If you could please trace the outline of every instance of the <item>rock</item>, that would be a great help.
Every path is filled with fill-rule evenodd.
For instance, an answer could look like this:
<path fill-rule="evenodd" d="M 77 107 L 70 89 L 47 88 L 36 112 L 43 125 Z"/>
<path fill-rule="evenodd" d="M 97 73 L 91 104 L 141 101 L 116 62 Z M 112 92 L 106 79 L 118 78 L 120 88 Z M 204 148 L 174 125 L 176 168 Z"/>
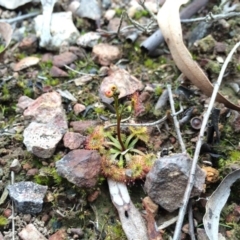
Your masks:
<path fill-rule="evenodd" d="M 14 9 L 18 8 L 18 7 L 23 5 L 32 1 L 33 0 L 14 0 L 8 1 L 4 0 L 0 0 L 0 6 L 1 6 L 8 9 Z"/>
<path fill-rule="evenodd" d="M 78 114 L 82 112 L 85 111 L 86 107 L 82 104 L 77 104 L 79 103 L 75 104 L 73 108 L 75 115 L 80 115 Z"/>
<path fill-rule="evenodd" d="M 121 28 L 125 27 L 129 24 L 125 23 L 127 22 L 121 19 L 122 18 L 115 17 L 111 19 L 108 24 L 107 29 L 109 31 L 117 32 L 120 25 L 121 23 Z"/>
<path fill-rule="evenodd" d="M 62 107 L 61 99 L 60 95 L 57 92 L 53 91 L 55 92 L 51 92 L 43 94 L 34 101 L 24 112 L 24 117 L 32 118 L 32 120 L 43 123 L 47 123 L 50 121 L 54 121 L 55 123 L 55 117 L 62 114 L 64 111 Z M 57 126 L 61 128 L 67 129 L 67 125 L 65 121 L 63 124 L 61 120 L 62 125 Z"/>
<path fill-rule="evenodd" d="M 86 33 L 82 35 L 78 38 L 76 43 L 80 46 L 85 47 L 89 47 L 91 48 L 97 44 L 98 44 L 99 38 L 100 40 L 101 36 L 99 33 L 95 32 L 90 32 Z"/>
<path fill-rule="evenodd" d="M 25 129 L 23 134 L 24 138 L 23 142 L 26 146 L 28 150 L 37 156 L 43 158 L 47 158 L 51 157 L 55 150 L 56 146 L 63 136 L 68 129 L 66 116 L 61 101 L 61 96 L 56 92 L 50 92 L 42 95 L 33 102 L 24 112 L 24 116 L 33 119 L 29 126 Z"/>
<path fill-rule="evenodd" d="M 147 209 L 155 216 L 157 214 L 159 207 L 158 205 L 153 202 L 149 196 L 145 197 L 142 201 L 144 206 L 147 206 Z"/>
<path fill-rule="evenodd" d="M 49 76 L 56 77 L 68 77 L 68 73 L 59 68 L 55 66 L 52 66 L 49 73 L 51 75 Z"/>
<path fill-rule="evenodd" d="M 14 159 L 11 164 L 10 166 L 10 170 L 15 172 L 16 173 L 20 172 L 21 168 L 21 165 L 18 159 Z"/>
<path fill-rule="evenodd" d="M 78 132 L 82 134 L 85 134 L 89 128 L 95 128 L 99 123 L 99 121 L 89 120 L 85 120 L 87 121 L 76 121 L 70 122 L 70 126 L 73 127 L 74 132 Z"/>
<path fill-rule="evenodd" d="M 21 232 L 18 233 L 19 237 L 23 240 L 34 240 L 32 239 L 41 240 L 46 240 L 48 239 L 44 237 L 36 228 L 33 224 L 29 224 L 23 228 Z"/>
<path fill-rule="evenodd" d="M 109 21 L 115 16 L 116 12 L 114 9 L 110 9 L 106 11 L 104 15 L 104 18 Z"/>
<path fill-rule="evenodd" d="M 226 43 L 222 42 L 216 42 L 214 48 L 214 50 L 218 53 L 226 53 L 227 45 Z"/>
<path fill-rule="evenodd" d="M 35 35 L 31 34 L 30 35 L 22 39 L 22 40 L 19 44 L 18 46 L 21 51 L 24 51 L 28 53 L 29 54 L 36 52 L 37 48 L 37 37 Z"/>
<path fill-rule="evenodd" d="M 75 149 L 79 148 L 84 142 L 85 141 L 85 137 L 79 133 L 69 132 L 67 132 L 64 136 L 63 140 L 64 144 L 64 146 L 72 150 Z"/>
<path fill-rule="evenodd" d="M 100 160 L 101 158 L 98 152 L 93 150 L 77 149 L 79 150 L 74 150 L 70 152 L 66 155 L 60 160 L 56 162 L 57 173 L 61 176 L 65 178 L 70 182 L 74 184 L 79 187 L 86 187 L 84 188 L 94 187 L 97 182 L 98 176 L 100 172 Z"/>
<path fill-rule="evenodd" d="M 167 156 L 156 160 L 152 168 L 146 177 L 146 181 L 144 187 L 148 195 L 154 202 L 162 207 L 168 211 L 171 212 L 177 209 L 182 205 L 182 201 L 187 184 L 191 167 L 192 161 L 187 154 L 175 154 L 173 155 Z M 205 176 L 205 172 L 198 166 L 197 166 L 194 185 L 191 195 L 191 197 L 197 196 L 204 191 Z"/>
<path fill-rule="evenodd" d="M 53 54 L 51 53 L 46 53 L 42 55 L 41 61 L 44 62 L 52 62 L 53 60 Z"/>
<path fill-rule="evenodd" d="M 96 62 L 102 65 L 107 66 L 115 62 L 121 58 L 122 57 L 122 53 L 118 47 L 109 44 L 103 43 L 99 43 L 93 47 L 92 53 L 94 58 Z"/>
<path fill-rule="evenodd" d="M 75 54 L 78 58 L 78 59 L 82 60 L 86 59 L 87 54 L 84 48 L 79 47 L 75 46 L 70 46 L 69 48 L 69 52 L 71 52 Z"/>
<path fill-rule="evenodd" d="M 101 17 L 101 8 L 99 4 L 99 1 L 95 0 L 81 0 L 81 2 L 78 8 L 74 10 L 72 9 L 77 16 L 81 18 L 88 18 L 94 20 L 99 20 Z"/>
<path fill-rule="evenodd" d="M 66 41 L 71 44 L 75 44 L 76 40 L 80 35 L 72 20 L 72 14 L 69 10 L 68 12 L 63 12 L 53 13 L 50 17 L 50 24 L 50 30 L 48 26 L 47 28 L 48 22 L 43 23 L 45 20 L 43 15 L 38 15 L 34 20 L 35 24 L 35 30 L 37 34 L 37 36 L 39 36 L 41 40 L 40 42 L 40 46 L 45 48 L 49 50 L 58 50 L 63 42 Z M 43 11 L 43 14 L 48 14 Z"/>
<path fill-rule="evenodd" d="M 17 211 L 23 213 L 28 214 L 26 213 L 33 214 L 33 215 L 38 213 L 42 211 L 42 209 L 43 199 L 46 193 L 48 187 L 47 186 L 43 186 L 32 182 L 20 182 L 7 186 L 8 189 L 10 197 L 14 203 Z M 37 238 L 31 238 L 34 239 L 39 239 Z"/>
<path fill-rule="evenodd" d="M 70 228 L 69 231 L 71 234 L 76 234 L 77 236 L 82 237 L 84 234 L 83 230 L 80 228 Z"/>
<path fill-rule="evenodd" d="M 30 124 L 24 131 L 23 138 L 24 136 L 24 143 L 27 148 L 28 151 L 41 158 L 47 158 L 51 157 L 54 153 L 57 145 L 58 143 L 62 138 L 63 134 L 61 130 L 43 123 L 31 122 Z"/>
<path fill-rule="evenodd" d="M 108 76 L 104 78 L 100 86 L 99 93 L 102 102 L 109 103 L 109 104 L 113 102 L 113 98 L 109 98 L 105 96 L 105 91 L 109 90 L 109 86 L 115 85 L 118 89 L 120 92 L 119 98 L 125 97 L 132 94 L 137 91 L 141 91 L 144 87 L 141 81 L 140 81 L 125 70 L 119 68 L 115 66 L 111 66 L 111 67 L 108 73 Z"/>
<path fill-rule="evenodd" d="M 18 101 L 17 105 L 15 106 L 17 106 L 17 110 L 21 112 L 23 111 L 35 101 L 27 96 L 21 96 Z"/>
<path fill-rule="evenodd" d="M 34 176 L 38 174 L 39 172 L 40 171 L 36 168 L 32 168 L 28 170 L 26 174 L 26 176 Z"/>
<path fill-rule="evenodd" d="M 61 229 L 59 230 L 55 233 L 49 237 L 49 240 L 63 240 L 67 239 L 67 234 L 65 229 Z"/>
<path fill-rule="evenodd" d="M 62 66 L 67 65 L 75 61 L 76 59 L 77 61 L 77 57 L 74 53 L 70 52 L 64 52 L 64 53 L 57 55 L 53 57 L 53 65 L 59 67 L 64 67 Z"/>

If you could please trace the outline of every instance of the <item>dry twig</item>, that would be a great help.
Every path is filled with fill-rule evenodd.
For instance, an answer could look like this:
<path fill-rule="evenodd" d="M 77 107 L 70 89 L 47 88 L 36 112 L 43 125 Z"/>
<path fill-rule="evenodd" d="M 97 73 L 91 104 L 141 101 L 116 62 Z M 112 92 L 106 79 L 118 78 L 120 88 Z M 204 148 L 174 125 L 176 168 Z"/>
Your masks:
<path fill-rule="evenodd" d="M 175 129 L 177 134 L 178 140 L 180 144 L 182 153 L 186 153 L 186 148 L 182 138 L 182 135 L 181 135 L 179 123 L 177 119 L 177 114 L 178 114 L 183 111 L 182 110 L 181 108 L 180 112 L 176 113 L 175 111 L 174 102 L 171 89 L 171 85 L 167 85 L 167 86 L 169 97 L 171 108 L 172 115 L 174 122 Z"/>

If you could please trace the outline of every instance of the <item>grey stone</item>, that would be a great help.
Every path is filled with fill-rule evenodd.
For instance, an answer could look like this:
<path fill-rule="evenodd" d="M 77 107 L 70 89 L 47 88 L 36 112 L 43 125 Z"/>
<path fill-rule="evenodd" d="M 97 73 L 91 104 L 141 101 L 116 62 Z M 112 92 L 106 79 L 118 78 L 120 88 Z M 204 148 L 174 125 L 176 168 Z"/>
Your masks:
<path fill-rule="evenodd" d="M 15 205 L 17 212 L 20 212 L 26 214 L 33 214 L 33 215 L 42 211 L 42 209 L 43 199 L 46 193 L 48 187 L 47 186 L 43 186 L 32 182 L 20 182 L 8 186 L 8 189 L 10 197 L 13 201 Z"/>
<path fill-rule="evenodd" d="M 148 195 L 154 202 L 162 207 L 168 211 L 171 212 L 177 209 L 182 205 L 182 201 L 187 184 L 191 167 L 192 161 L 189 155 L 180 153 L 160 158 L 156 160 L 151 170 L 147 175 L 145 185 L 144 187 Z M 197 196 L 204 191 L 205 176 L 205 172 L 198 166 L 197 166 L 194 185 L 191 195 L 191 197 Z"/>

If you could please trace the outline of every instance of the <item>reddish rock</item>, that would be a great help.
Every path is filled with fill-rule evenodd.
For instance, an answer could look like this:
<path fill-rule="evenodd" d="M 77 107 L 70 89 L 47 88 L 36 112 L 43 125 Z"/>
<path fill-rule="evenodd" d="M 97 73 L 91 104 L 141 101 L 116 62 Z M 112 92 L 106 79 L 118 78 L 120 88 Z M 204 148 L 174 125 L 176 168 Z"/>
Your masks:
<path fill-rule="evenodd" d="M 42 95 L 33 102 L 24 112 L 24 117 L 32 118 L 33 121 L 28 126 L 24 131 L 23 135 L 25 140 L 23 141 L 27 148 L 27 150 L 31 152 L 37 156 L 43 158 L 47 158 L 51 157 L 54 152 L 57 145 L 68 128 L 66 115 L 61 102 L 61 96 L 56 92 L 50 92 Z"/>
<path fill-rule="evenodd" d="M 47 62 L 51 61 L 52 63 L 53 57 L 54 56 L 50 53 L 45 53 L 47 54 L 42 55 L 41 61 L 43 62 Z"/>
<path fill-rule="evenodd" d="M 31 168 L 33 169 L 29 169 L 26 174 L 28 176 L 34 176 L 38 174 L 39 172 L 40 171 L 36 168 Z"/>
<path fill-rule="evenodd" d="M 86 58 L 86 52 L 83 48 L 74 46 L 70 46 L 69 49 L 69 51 L 75 54 L 75 56 L 76 54 L 78 58 L 83 60 L 84 59 Z"/>
<path fill-rule="evenodd" d="M 49 240 L 63 240 L 67 239 L 67 234 L 65 229 L 61 229 L 59 230 L 55 233 L 49 237 Z"/>
<path fill-rule="evenodd" d="M 7 218 L 9 218 L 12 214 L 12 210 L 8 208 L 3 211 L 3 215 Z"/>
<path fill-rule="evenodd" d="M 51 66 L 53 67 L 51 68 L 49 74 L 51 75 L 49 76 L 56 77 L 68 77 L 68 73 L 59 68 L 55 66 Z"/>
<path fill-rule="evenodd" d="M 45 214 L 41 217 L 41 221 L 44 221 L 42 222 L 47 223 L 48 222 L 50 218 L 49 214 Z"/>
<path fill-rule="evenodd" d="M 105 66 L 109 65 L 115 62 L 121 58 L 122 57 L 122 53 L 118 47 L 110 45 L 110 44 L 101 43 L 96 45 L 93 48 L 92 53 L 97 63 L 98 63 Z"/>
<path fill-rule="evenodd" d="M 35 239 L 42 240 L 46 240 L 48 239 L 44 237 L 36 228 L 33 224 L 29 224 L 25 226 L 22 230 L 22 231 L 18 233 L 19 237 L 23 240 L 31 240 Z"/>
<path fill-rule="evenodd" d="M 18 101 L 17 105 L 16 105 L 18 109 L 18 110 L 22 112 L 23 111 L 28 107 L 34 102 L 34 100 L 26 96 L 21 96 Z"/>
<path fill-rule="evenodd" d="M 28 170 L 32 168 L 32 165 L 28 163 L 25 163 L 23 166 L 24 171 L 25 170 Z"/>
<path fill-rule="evenodd" d="M 124 21 L 121 20 L 121 18 L 114 17 L 116 18 L 111 19 L 111 21 L 109 21 L 107 28 L 108 31 L 118 31 L 119 26 L 121 23 L 121 27 L 123 27 L 127 26 L 127 23 Z M 122 21 L 122 23 L 120 22 Z"/>
<path fill-rule="evenodd" d="M 73 109 L 75 114 L 77 115 L 82 112 L 87 108 L 82 104 L 77 103 L 77 104 L 74 105 Z"/>
<path fill-rule="evenodd" d="M 30 34 L 30 35 L 24 38 L 23 39 L 19 44 L 19 46 L 18 46 L 20 50 L 26 51 L 28 53 L 32 53 L 36 52 L 37 46 L 37 39 L 36 35 Z"/>
<path fill-rule="evenodd" d="M 64 136 L 63 140 L 64 144 L 64 146 L 72 150 L 75 149 L 79 148 L 84 142 L 85 141 L 85 137 L 79 133 L 69 132 L 67 132 Z"/>
<path fill-rule="evenodd" d="M 111 66 L 108 72 L 108 76 L 104 78 L 102 82 L 101 83 L 99 91 L 99 95 L 102 101 L 106 103 L 109 103 L 113 102 L 113 98 L 110 98 L 106 97 L 105 92 L 108 91 L 110 86 L 115 85 L 118 89 L 120 93 L 119 98 L 125 97 L 134 93 L 137 91 L 141 91 L 144 87 L 143 83 L 133 76 L 127 71 L 123 69 L 121 69 L 115 66 Z"/>
<path fill-rule="evenodd" d="M 64 109 L 63 108 L 60 94 L 54 91 L 55 92 L 50 92 L 43 94 L 32 103 L 24 112 L 24 117 L 30 117 L 37 122 L 51 124 L 53 128 L 54 127 L 61 129 L 67 130 L 68 127 Z"/>
<path fill-rule="evenodd" d="M 223 42 L 216 42 L 215 45 L 214 50 L 218 53 L 225 53 L 226 51 L 227 45 Z"/>
<path fill-rule="evenodd" d="M 99 121 L 95 121 L 88 120 L 84 121 L 76 121 L 70 122 L 70 126 L 73 127 L 74 132 L 78 132 L 82 134 L 86 133 L 87 131 L 87 129 L 91 128 L 95 128 L 99 123 Z"/>
<path fill-rule="evenodd" d="M 53 59 L 53 65 L 59 67 L 64 67 L 62 66 L 67 65 L 75 61 L 76 59 L 77 61 L 77 57 L 74 53 L 70 52 L 65 52 L 59 55 L 54 56 Z"/>
<path fill-rule="evenodd" d="M 100 172 L 100 165 L 101 157 L 98 152 L 93 150 L 78 149 L 70 152 L 66 155 L 60 160 L 56 162 L 56 165 L 57 173 L 61 176 L 65 178 L 70 182 L 74 184 L 79 187 L 90 188 L 90 187 L 94 187 L 97 182 L 98 176 Z"/>

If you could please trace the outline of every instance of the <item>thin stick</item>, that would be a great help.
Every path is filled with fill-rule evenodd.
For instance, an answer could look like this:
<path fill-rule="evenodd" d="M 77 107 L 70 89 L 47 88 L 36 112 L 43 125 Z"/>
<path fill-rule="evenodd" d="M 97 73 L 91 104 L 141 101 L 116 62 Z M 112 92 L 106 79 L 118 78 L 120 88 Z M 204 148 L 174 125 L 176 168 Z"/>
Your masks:
<path fill-rule="evenodd" d="M 186 148 L 181 135 L 179 123 L 177 119 L 177 115 L 175 111 L 174 102 L 171 89 L 171 85 L 167 85 L 168 92 L 169 96 L 169 100 L 170 102 L 172 115 L 174 123 L 175 129 L 177 134 L 178 140 L 180 144 L 182 152 L 182 153 L 186 153 Z"/>
<path fill-rule="evenodd" d="M 14 207 L 14 203 L 12 200 L 12 240 L 15 240 L 15 216 Z M 11 171 L 11 184 L 14 184 L 15 180 L 15 175 L 14 171 Z"/>
<path fill-rule="evenodd" d="M 72 68 L 66 65 L 64 65 L 65 69 L 66 67 L 67 69 L 79 74 L 80 75 L 94 76 L 96 76 L 96 74 L 90 74 L 82 72 L 80 72 L 76 70 L 75 70 Z"/>
<path fill-rule="evenodd" d="M 217 21 L 221 19 L 226 19 L 234 17 L 239 17 L 240 15 L 240 13 L 239 12 L 235 12 L 225 13 L 214 15 L 210 12 L 209 14 L 204 17 L 202 17 L 191 19 L 181 19 L 182 24 L 183 23 L 187 23 L 203 21 L 210 22 L 212 21 L 213 22 Z"/>
<path fill-rule="evenodd" d="M 28 18 L 34 17 L 40 14 L 40 12 L 31 12 L 33 13 L 29 13 L 24 15 L 19 16 L 9 19 L 1 19 L 0 22 L 6 22 L 10 24 L 12 24 L 12 23 L 24 20 Z"/>
<path fill-rule="evenodd" d="M 125 123 L 120 123 L 120 127 L 126 127 L 130 126 L 139 127 L 147 126 L 147 127 L 151 126 L 155 126 L 162 123 L 166 121 L 168 117 L 166 114 L 164 117 L 154 122 L 148 123 L 127 123 L 123 124 Z M 115 123 L 108 125 L 103 128 L 106 129 L 110 127 L 116 126 L 117 124 L 118 123 Z"/>
<path fill-rule="evenodd" d="M 150 10 L 146 7 L 145 2 L 145 0 L 138 0 L 139 5 L 143 7 L 143 9 L 145 9 L 151 16 L 154 20 L 157 20 L 157 18 L 155 14 Z"/>
<path fill-rule="evenodd" d="M 195 178 L 195 173 L 197 165 L 199 155 L 202 144 L 204 137 L 204 132 L 210 115 L 220 86 L 227 66 L 231 59 L 233 54 L 240 45 L 239 41 L 233 48 L 229 54 L 228 55 L 223 65 L 222 66 L 218 79 L 214 86 L 213 92 L 211 98 L 208 108 L 204 116 L 201 129 L 200 130 L 199 137 L 197 142 L 193 160 L 190 174 L 187 187 L 186 188 L 183 200 L 183 204 L 181 208 L 179 210 L 179 215 L 177 223 L 175 229 L 173 240 L 178 240 L 180 237 L 183 221 L 187 206 L 193 186 Z"/>
<path fill-rule="evenodd" d="M 191 240 L 196 240 L 194 230 L 194 221 L 193 217 L 192 204 L 192 200 L 190 200 L 188 206 L 188 213 L 189 229 L 189 234 L 191 238 Z"/>

